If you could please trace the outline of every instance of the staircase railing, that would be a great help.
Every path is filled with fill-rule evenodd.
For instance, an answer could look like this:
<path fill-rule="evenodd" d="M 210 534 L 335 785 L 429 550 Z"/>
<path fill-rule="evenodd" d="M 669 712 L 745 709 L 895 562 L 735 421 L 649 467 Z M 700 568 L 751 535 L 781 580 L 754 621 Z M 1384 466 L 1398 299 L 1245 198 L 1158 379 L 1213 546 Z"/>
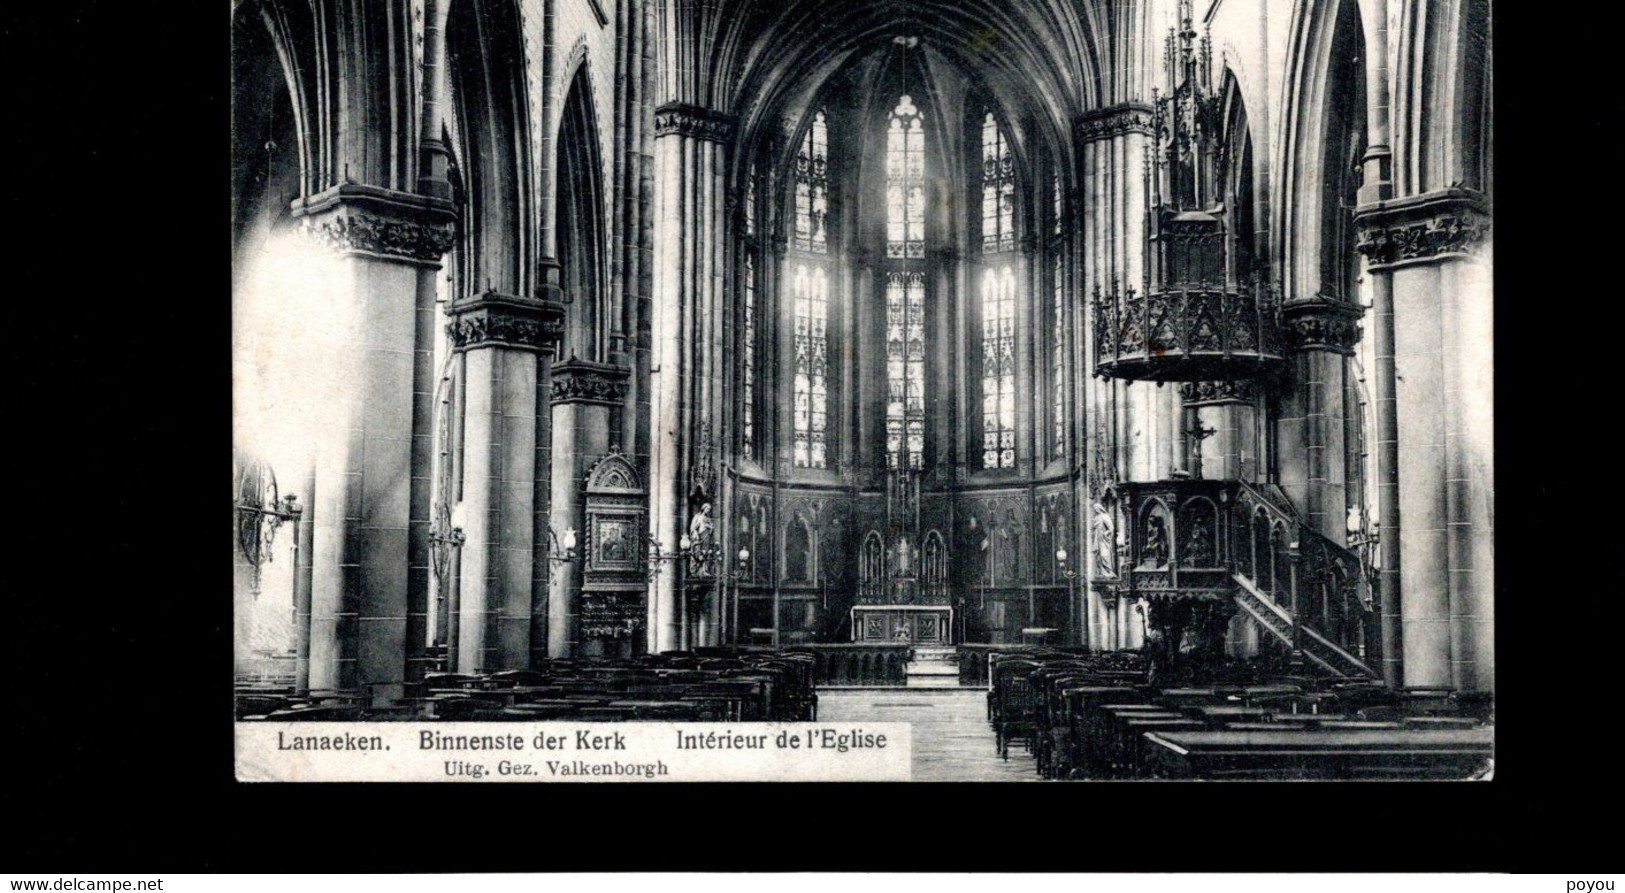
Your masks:
<path fill-rule="evenodd" d="M 1365 662 L 1369 644 L 1376 641 L 1369 570 L 1358 555 L 1310 526 L 1297 515 L 1283 492 L 1273 485 L 1256 486 L 1238 481 L 1230 542 L 1240 604 L 1262 627 L 1325 668 L 1346 675 L 1376 675 Z"/>

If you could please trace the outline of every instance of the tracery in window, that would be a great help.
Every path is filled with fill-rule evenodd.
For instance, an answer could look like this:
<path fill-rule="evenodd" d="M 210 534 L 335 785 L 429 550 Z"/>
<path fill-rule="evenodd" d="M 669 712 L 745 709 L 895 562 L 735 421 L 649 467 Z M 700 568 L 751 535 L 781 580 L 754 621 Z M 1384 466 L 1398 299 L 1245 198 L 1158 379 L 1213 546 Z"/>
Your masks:
<path fill-rule="evenodd" d="M 797 263 L 792 278 L 792 298 L 794 325 L 794 349 L 792 459 L 795 467 L 822 468 L 826 467 L 827 337 L 828 282 L 826 272 L 817 265 Z"/>
<path fill-rule="evenodd" d="M 981 301 L 983 320 L 982 356 L 983 360 L 983 468 L 1013 468 L 1015 464 L 1015 385 L 1016 381 L 1015 342 L 1015 277 L 1011 266 L 985 267 L 982 278 Z"/>
<path fill-rule="evenodd" d="M 887 256 L 893 258 L 924 258 L 925 184 L 925 144 L 923 116 L 910 95 L 904 94 L 890 115 L 886 146 L 887 196 Z"/>
<path fill-rule="evenodd" d="M 922 272 L 893 272 L 887 274 L 885 294 L 887 311 L 886 348 L 888 389 L 886 411 L 886 444 L 888 467 L 922 469 L 924 448 L 925 326 L 925 281 Z"/>
<path fill-rule="evenodd" d="M 742 365 L 741 403 L 742 453 L 745 459 L 755 459 L 755 429 L 754 425 L 756 389 L 756 289 L 754 252 L 746 252 L 744 264 L 744 284 L 741 355 Z"/>
<path fill-rule="evenodd" d="M 1014 250 L 1015 245 L 1015 185 L 1014 164 L 1009 144 L 992 113 L 985 114 L 982 129 L 982 244 L 985 252 Z"/>
<path fill-rule="evenodd" d="M 1051 186 L 1052 198 L 1052 235 L 1061 235 L 1064 212 L 1064 202 L 1059 172 L 1055 172 L 1052 176 Z"/>
<path fill-rule="evenodd" d="M 752 162 L 746 179 L 744 201 L 745 229 L 746 235 L 754 235 L 756 231 L 756 204 L 757 166 Z"/>
<path fill-rule="evenodd" d="M 1066 413 L 1066 365 L 1065 360 L 1066 332 L 1066 319 L 1064 297 L 1063 264 L 1061 256 L 1057 253 L 1053 260 L 1052 357 L 1052 448 L 1054 457 L 1061 458 L 1065 451 Z"/>
<path fill-rule="evenodd" d="M 797 249 L 821 254 L 828 252 L 827 229 L 829 171 L 828 166 L 828 144 L 826 114 L 821 109 L 815 115 L 803 138 L 795 160 L 794 175 L 795 212 L 793 242 Z"/>

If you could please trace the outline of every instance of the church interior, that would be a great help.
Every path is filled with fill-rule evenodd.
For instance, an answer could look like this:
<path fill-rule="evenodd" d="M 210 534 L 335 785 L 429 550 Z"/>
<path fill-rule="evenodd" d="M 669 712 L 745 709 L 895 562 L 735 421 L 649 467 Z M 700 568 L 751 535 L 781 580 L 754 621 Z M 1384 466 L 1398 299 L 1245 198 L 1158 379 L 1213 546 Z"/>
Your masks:
<path fill-rule="evenodd" d="M 1494 636 L 1491 25 L 1488 0 L 234 0 L 232 24 L 234 631 L 238 720 L 895 720 L 915 722 L 917 779 L 1473 778 L 1494 754 Z"/>

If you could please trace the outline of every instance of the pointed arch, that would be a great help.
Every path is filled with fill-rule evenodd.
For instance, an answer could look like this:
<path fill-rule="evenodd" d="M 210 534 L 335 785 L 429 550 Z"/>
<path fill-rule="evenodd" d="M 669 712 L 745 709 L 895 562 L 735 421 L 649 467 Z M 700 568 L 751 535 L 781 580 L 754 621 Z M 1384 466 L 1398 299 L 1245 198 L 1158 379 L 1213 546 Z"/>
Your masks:
<path fill-rule="evenodd" d="M 813 533 L 810 525 L 799 510 L 793 514 L 785 529 L 784 538 L 784 582 L 795 584 L 811 584 L 816 582 L 815 554 Z"/>
<path fill-rule="evenodd" d="M 1400 8 L 1396 82 L 1413 86 L 1393 96 L 1394 173 L 1396 194 L 1413 195 L 1457 186 L 1488 193 L 1490 182 L 1490 154 L 1491 20 L 1488 0 L 1464 0 L 1448 3 L 1407 0 Z"/>
<path fill-rule="evenodd" d="M 1260 226 L 1260 221 L 1266 221 L 1268 208 L 1267 179 L 1263 171 L 1263 158 L 1254 151 L 1255 142 L 1242 88 L 1233 70 L 1226 67 L 1220 90 L 1221 113 L 1224 130 L 1220 174 L 1220 182 L 1227 215 L 1227 230 L 1231 239 L 1234 277 L 1241 282 L 1254 275 L 1266 275 L 1269 263 L 1269 242 L 1266 227 Z"/>
<path fill-rule="evenodd" d="M 940 531 L 933 528 L 928 531 L 922 544 L 922 582 L 930 587 L 940 586 L 947 583 L 947 549 L 945 541 Z"/>
<path fill-rule="evenodd" d="M 511 0 L 457 0 L 448 12 L 446 36 L 448 79 L 452 102 L 456 154 L 461 160 L 466 200 L 462 212 L 462 236 L 459 255 L 461 297 L 491 291 L 513 295 L 527 294 L 530 281 L 532 199 L 527 106 L 519 11 Z"/>
<path fill-rule="evenodd" d="M 1348 300 L 1353 259 L 1352 215 L 1367 130 L 1366 92 L 1368 56 L 1359 0 L 1307 0 L 1298 7 L 1293 20 L 1280 162 L 1275 169 L 1283 172 L 1272 243 L 1288 298 L 1325 297 Z"/>
<path fill-rule="evenodd" d="M 586 491 L 591 494 L 610 494 L 643 493 L 641 478 L 629 457 L 620 453 L 610 453 L 592 465 L 586 476 Z"/>
<path fill-rule="evenodd" d="M 604 359 L 609 331 L 604 295 L 606 278 L 603 212 L 602 170 L 590 63 L 583 52 L 565 93 L 556 140 L 554 179 L 556 191 L 554 208 L 555 258 L 560 265 L 560 281 L 567 306 L 564 337 L 560 347 L 560 356 L 596 361 Z"/>
<path fill-rule="evenodd" d="M 860 591 L 863 596 L 873 598 L 881 595 L 884 591 L 885 569 L 885 551 L 880 533 L 876 530 L 871 530 L 865 535 L 860 552 Z"/>
<path fill-rule="evenodd" d="M 274 7 L 254 1 L 234 9 L 232 20 L 232 171 L 233 245 L 238 265 L 263 247 L 273 231 L 286 226 L 291 219 L 290 202 L 307 191 L 309 163 L 306 133 L 308 122 L 286 24 Z"/>

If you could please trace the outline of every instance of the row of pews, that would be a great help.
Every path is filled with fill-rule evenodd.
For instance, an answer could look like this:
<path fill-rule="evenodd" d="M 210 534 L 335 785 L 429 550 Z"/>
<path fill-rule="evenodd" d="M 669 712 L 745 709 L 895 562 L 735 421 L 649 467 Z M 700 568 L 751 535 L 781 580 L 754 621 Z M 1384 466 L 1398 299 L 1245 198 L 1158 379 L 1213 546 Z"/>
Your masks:
<path fill-rule="evenodd" d="M 370 706 L 361 696 L 347 694 L 296 697 L 290 693 L 238 689 L 237 718 L 243 721 L 581 721 L 585 722 L 664 721 L 702 722 L 809 721 L 817 719 L 814 656 L 796 652 L 757 652 L 733 649 L 699 649 L 617 660 L 554 659 L 531 669 L 472 674 L 434 673 L 427 676 L 418 692 L 386 706 Z"/>
<path fill-rule="evenodd" d="M 1088 656 L 1069 654 L 1004 654 L 991 656 L 987 711 L 1003 758 L 1017 742 L 1032 753 L 1041 776 L 1062 779 L 1461 779 L 1482 776 L 1493 758 L 1493 702 L 1488 696 L 1437 688 L 1390 690 L 1377 681 L 1270 675 L 1264 667 L 1234 663 L 1218 683 L 1173 687 L 1148 683 L 1143 659 L 1131 651 Z"/>

